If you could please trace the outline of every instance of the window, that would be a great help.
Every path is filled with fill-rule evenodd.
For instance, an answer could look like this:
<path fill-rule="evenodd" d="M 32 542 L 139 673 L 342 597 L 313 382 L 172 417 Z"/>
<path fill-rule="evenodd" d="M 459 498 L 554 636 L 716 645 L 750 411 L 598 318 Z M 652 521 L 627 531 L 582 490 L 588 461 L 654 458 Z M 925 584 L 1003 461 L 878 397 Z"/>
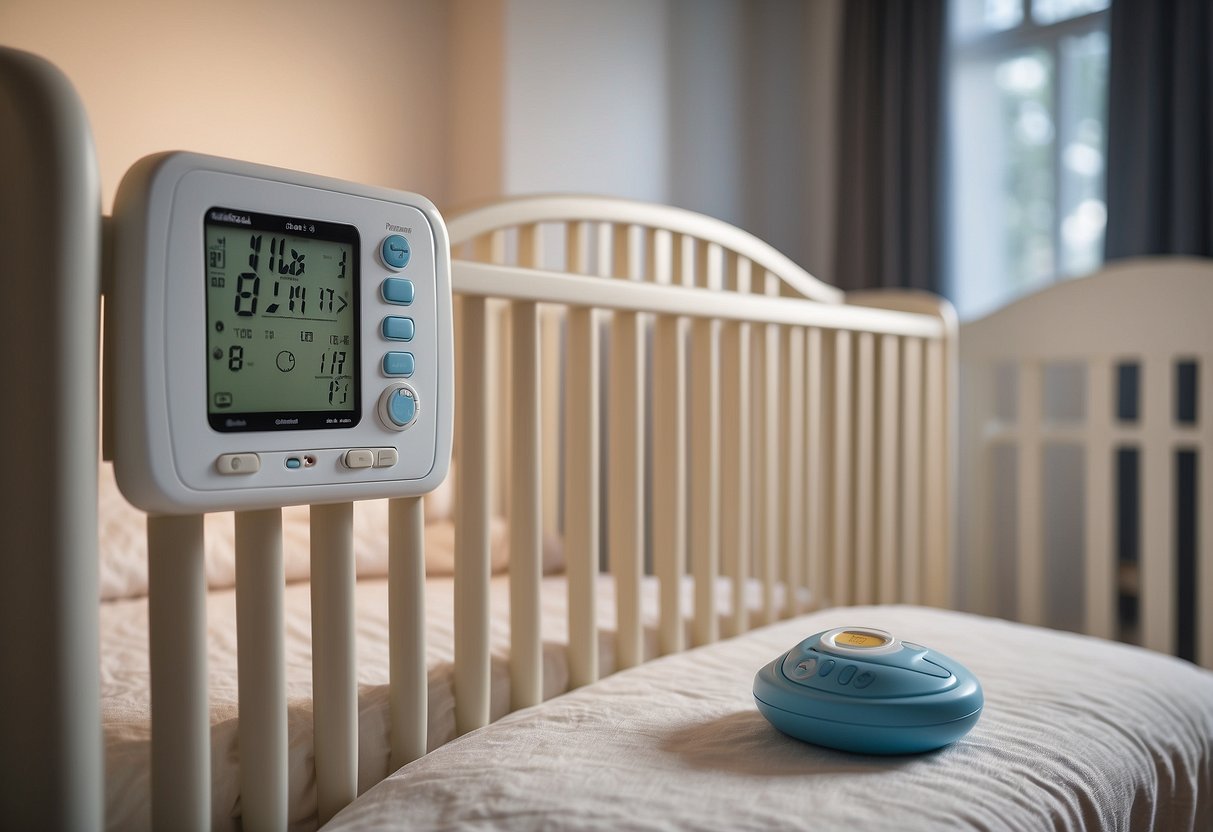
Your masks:
<path fill-rule="evenodd" d="M 1107 78 L 1107 0 L 950 0 L 949 140 L 947 241 L 950 292 L 963 319 L 984 314 L 1025 292 L 1055 280 L 1088 272 L 1101 265 L 1106 217 L 1104 198 Z"/>

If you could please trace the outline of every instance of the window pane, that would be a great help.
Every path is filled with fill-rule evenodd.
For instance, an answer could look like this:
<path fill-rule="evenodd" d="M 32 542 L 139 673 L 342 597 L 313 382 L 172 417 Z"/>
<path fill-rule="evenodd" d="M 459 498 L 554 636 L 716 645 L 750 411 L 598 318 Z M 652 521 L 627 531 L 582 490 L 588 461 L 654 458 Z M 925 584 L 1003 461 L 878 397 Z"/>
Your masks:
<path fill-rule="evenodd" d="M 954 36 L 962 38 L 1010 29 L 1020 24 L 1024 19 L 1023 0 L 952 0 L 950 8 Z"/>
<path fill-rule="evenodd" d="M 1083 36 L 1062 38 L 1060 49 L 1061 61 L 1059 84 L 1062 111 L 1060 115 L 1061 157 L 1059 191 L 1061 216 L 1061 271 L 1067 275 L 1083 274 L 1097 268 L 1102 261 L 1106 213 L 1104 197 L 1108 42 L 1106 32 L 1096 31 Z"/>
<path fill-rule="evenodd" d="M 1042 24 L 1048 24 L 1093 12 L 1105 10 L 1110 6 L 1110 0 L 1034 0 L 1032 7 L 1032 17 L 1035 22 Z"/>

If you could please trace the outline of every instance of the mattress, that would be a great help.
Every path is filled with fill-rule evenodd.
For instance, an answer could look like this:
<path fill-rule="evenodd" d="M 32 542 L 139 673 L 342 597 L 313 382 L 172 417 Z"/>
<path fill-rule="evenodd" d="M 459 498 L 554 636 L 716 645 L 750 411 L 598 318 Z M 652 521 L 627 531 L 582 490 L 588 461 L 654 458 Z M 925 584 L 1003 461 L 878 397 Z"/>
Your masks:
<path fill-rule="evenodd" d="M 628 670 L 469 734 L 404 767 L 342 811 L 326 829 L 754 829 L 807 828 L 880 830 L 1213 829 L 1213 674 L 1173 658 L 1121 644 L 952 612 L 910 607 L 863 607 L 825 610 Z M 752 677 L 760 667 L 811 633 L 846 624 L 878 627 L 939 650 L 971 668 L 984 685 L 986 707 L 976 728 L 954 745 L 921 755 L 879 758 L 819 748 L 780 734 L 759 715 L 752 698 Z"/>
<path fill-rule="evenodd" d="M 150 713 L 146 598 L 101 603 L 102 714 L 105 743 L 107 828 L 125 830 L 150 828 Z M 229 589 L 209 592 L 207 600 L 212 762 L 212 816 L 215 829 L 240 828 L 235 591 Z M 387 580 L 359 580 L 355 587 L 357 615 L 356 645 L 359 692 L 359 791 L 365 790 L 389 773 Z M 311 695 L 310 589 L 305 582 L 285 587 L 285 651 L 288 706 L 289 814 L 292 829 L 315 829 L 316 818 Z M 427 579 L 427 665 L 429 669 L 429 747 L 433 749 L 455 737 L 453 685 L 453 580 L 449 577 Z M 562 575 L 542 580 L 542 619 L 545 697 L 553 697 L 567 688 L 567 584 Z M 491 714 L 495 719 L 508 712 L 509 598 L 508 576 L 497 576 L 491 582 Z M 609 576 L 602 575 L 597 588 L 601 670 L 604 674 L 614 670 L 615 589 Z M 656 654 L 657 583 L 647 578 L 641 588 L 647 656 Z M 718 597 L 723 616 L 730 608 L 728 582 L 718 583 Z M 746 602 L 757 611 L 761 598 L 760 586 L 752 585 Z M 683 608 L 690 612 L 692 586 L 688 579 L 684 586 Z"/>

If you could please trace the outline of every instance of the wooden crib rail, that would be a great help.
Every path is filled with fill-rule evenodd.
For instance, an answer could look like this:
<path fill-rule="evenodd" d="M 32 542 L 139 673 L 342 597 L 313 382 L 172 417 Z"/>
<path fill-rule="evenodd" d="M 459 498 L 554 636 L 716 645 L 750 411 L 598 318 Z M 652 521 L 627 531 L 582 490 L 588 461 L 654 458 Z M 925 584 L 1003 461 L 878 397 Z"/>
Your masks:
<path fill-rule="evenodd" d="M 751 286 L 752 269 L 717 247 L 677 286 L 660 277 L 674 272 L 670 248 L 616 226 L 598 239 L 597 275 L 584 275 L 586 231 L 565 228 L 567 271 L 455 260 L 452 275 L 457 301 L 458 488 L 457 597 L 477 600 L 456 613 L 456 723 L 460 733 L 484 725 L 489 717 L 488 619 L 484 612 L 489 580 L 488 521 L 495 504 L 504 507 L 511 524 L 511 585 L 518 599 L 536 594 L 541 553 L 534 498 L 548 493 L 552 456 L 563 461 L 564 547 L 569 578 L 570 687 L 592 682 L 599 674 L 594 586 L 604 540 L 616 589 L 619 668 L 644 660 L 639 596 L 648 522 L 659 595 L 658 653 L 685 649 L 680 581 L 690 566 L 694 587 L 690 640 L 700 645 L 720 636 L 714 584 L 719 575 L 734 579 L 733 614 L 726 623 L 729 634 L 799 611 L 798 593 L 810 587 L 816 604 L 910 600 L 950 603 L 948 510 L 951 370 L 955 325 L 946 302 L 916 299 L 864 306 L 728 291 L 723 286 Z M 529 625 L 511 635 L 511 679 L 530 680 L 526 692 L 512 691 L 511 707 L 534 704 L 542 687 L 539 632 Z M 750 577 L 761 579 L 763 600 L 760 621 L 748 622 L 743 592 Z M 539 225 L 519 229 L 520 260 L 533 259 L 544 237 Z M 510 498 L 496 502 L 488 491 L 498 465 L 510 466 Z M 504 258 L 500 229 L 474 243 L 473 251 L 489 259 Z M 541 340 L 537 322 L 550 313 L 556 319 L 555 338 Z M 490 366 L 523 373 L 491 387 Z M 600 466 L 606 464 L 606 506 L 599 497 Z M 541 372 L 553 354 L 564 375 Z M 611 383 L 600 406 L 602 364 Z M 506 412 L 513 418 L 507 432 L 493 431 Z M 922 469 L 911 462 L 935 455 L 940 462 Z M 779 281 L 761 272 L 757 284 L 779 287 Z M 647 242 L 649 257 L 636 257 L 635 245 Z M 646 479 L 646 446 L 651 448 L 651 481 Z M 563 401 L 562 411 L 544 410 L 551 399 Z M 606 454 L 599 447 L 604 430 L 610 444 Z"/>
<path fill-rule="evenodd" d="M 1213 335 L 1207 312 L 1213 305 L 1213 268 L 1208 261 L 1180 258 L 1152 258 L 1111 265 L 1095 275 L 1058 284 L 963 327 L 961 365 L 966 388 L 963 403 L 961 515 L 971 588 L 967 603 L 978 611 L 1013 616 L 1026 622 L 1067 626 L 1104 637 L 1136 641 L 1157 651 L 1181 653 L 1206 667 L 1213 667 L 1213 538 L 1205 524 L 1213 515 Z M 1082 455 L 1075 506 L 1077 544 L 1060 544 L 1050 525 L 1046 493 L 1049 454 L 1061 449 Z M 1055 623 L 1051 574 L 1060 559 L 1080 558 L 1069 606 L 1082 611 L 1078 621 Z M 995 504 L 997 484 L 1008 480 L 995 466 L 1009 454 L 1015 468 L 1014 514 L 1000 526 L 1005 504 Z M 1137 511 L 1122 512 L 1118 493 L 1136 482 Z M 1139 606 L 1138 627 L 1121 618 L 1117 608 L 1135 601 Z M 1009 609 L 996 587 L 1009 581 L 1015 584 L 1015 605 Z M 1076 400 L 1067 412 L 1057 412 L 1058 384 Z M 1013 557 L 1015 575 L 997 574 L 999 553 Z M 1138 477 L 1119 470 L 1118 460 L 1126 454 L 1137 461 Z M 1181 487 L 1181 468 L 1191 468 L 1189 484 Z M 1120 558 L 1137 551 L 1135 565 Z"/>

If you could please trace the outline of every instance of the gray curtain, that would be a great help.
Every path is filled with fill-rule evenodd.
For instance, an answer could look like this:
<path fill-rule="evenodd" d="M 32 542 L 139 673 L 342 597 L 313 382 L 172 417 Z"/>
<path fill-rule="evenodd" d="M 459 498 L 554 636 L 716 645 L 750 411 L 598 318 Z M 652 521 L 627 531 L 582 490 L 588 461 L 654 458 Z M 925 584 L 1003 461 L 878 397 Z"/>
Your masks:
<path fill-rule="evenodd" d="M 941 163 L 943 74 L 945 41 L 945 0 L 848 0 L 843 5 L 840 72 L 835 280 L 842 289 L 909 287 L 939 291 L 941 287 Z"/>
<path fill-rule="evenodd" d="M 1153 254 L 1178 254 L 1213 256 L 1213 4 L 1208 0 L 1114 0 L 1110 9 L 1107 208 L 1108 214 L 1105 253 L 1107 259 Z"/>

